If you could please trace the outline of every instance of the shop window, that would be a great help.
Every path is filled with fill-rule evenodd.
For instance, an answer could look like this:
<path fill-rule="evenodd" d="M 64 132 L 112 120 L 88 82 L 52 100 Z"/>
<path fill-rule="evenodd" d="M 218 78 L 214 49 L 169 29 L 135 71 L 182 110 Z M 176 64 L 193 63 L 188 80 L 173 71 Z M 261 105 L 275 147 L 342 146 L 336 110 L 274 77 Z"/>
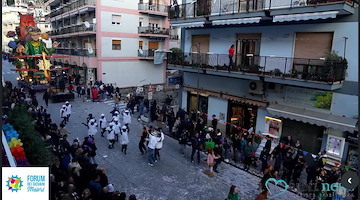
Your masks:
<path fill-rule="evenodd" d="M 121 50 L 121 40 L 112 40 L 112 50 Z"/>
<path fill-rule="evenodd" d="M 199 101 L 197 98 L 197 94 L 189 92 L 188 99 L 188 112 L 200 110 L 198 111 L 206 113 L 208 112 L 208 98 L 207 96 L 199 95 Z M 199 103 L 199 107 L 198 105 Z"/>
<path fill-rule="evenodd" d="M 254 107 L 233 102 L 233 103 L 230 104 L 230 113 L 229 117 L 230 119 L 230 123 L 231 123 L 236 126 L 247 129 L 247 130 L 251 128 L 255 128 L 256 125 L 257 109 L 258 108 Z M 234 127 L 230 127 L 231 129 Z"/>

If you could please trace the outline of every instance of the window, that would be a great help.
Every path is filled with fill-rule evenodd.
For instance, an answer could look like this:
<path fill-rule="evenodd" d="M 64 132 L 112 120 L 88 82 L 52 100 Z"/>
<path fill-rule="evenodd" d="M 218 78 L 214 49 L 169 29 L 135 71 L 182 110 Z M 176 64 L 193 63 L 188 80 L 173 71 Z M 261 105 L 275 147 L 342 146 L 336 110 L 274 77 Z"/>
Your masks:
<path fill-rule="evenodd" d="M 139 49 L 143 49 L 143 41 L 139 41 Z"/>
<path fill-rule="evenodd" d="M 139 27 L 142 27 L 143 25 L 143 18 L 139 18 Z"/>
<path fill-rule="evenodd" d="M 48 25 L 45 25 L 45 28 L 48 28 Z"/>
<path fill-rule="evenodd" d="M 121 23 L 121 15 L 112 15 L 112 24 L 115 25 L 120 25 Z"/>
<path fill-rule="evenodd" d="M 121 50 L 121 40 L 112 40 L 112 50 Z"/>

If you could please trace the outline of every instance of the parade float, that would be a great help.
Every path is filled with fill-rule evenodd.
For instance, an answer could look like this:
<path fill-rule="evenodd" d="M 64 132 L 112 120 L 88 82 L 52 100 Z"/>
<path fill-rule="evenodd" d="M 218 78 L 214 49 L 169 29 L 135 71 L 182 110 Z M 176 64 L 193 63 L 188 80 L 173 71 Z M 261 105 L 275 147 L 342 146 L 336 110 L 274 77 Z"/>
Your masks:
<path fill-rule="evenodd" d="M 73 99 L 73 94 L 64 93 L 64 89 L 59 88 L 59 79 L 60 75 L 56 75 L 58 71 L 61 71 L 61 77 L 66 77 L 65 71 L 67 68 L 59 66 L 53 66 L 54 58 L 66 58 L 69 56 L 58 56 L 52 55 L 55 50 L 59 45 L 55 38 L 51 38 L 48 33 L 42 33 L 40 29 L 36 25 L 32 14 L 23 14 L 19 13 L 20 17 L 20 22 L 15 31 L 9 31 L 6 36 L 14 39 L 7 44 L 13 50 L 10 54 L 10 60 L 16 68 L 11 70 L 19 73 L 18 82 L 19 86 L 31 89 L 37 91 L 49 90 L 54 101 L 57 101 L 53 98 L 69 99 Z"/>

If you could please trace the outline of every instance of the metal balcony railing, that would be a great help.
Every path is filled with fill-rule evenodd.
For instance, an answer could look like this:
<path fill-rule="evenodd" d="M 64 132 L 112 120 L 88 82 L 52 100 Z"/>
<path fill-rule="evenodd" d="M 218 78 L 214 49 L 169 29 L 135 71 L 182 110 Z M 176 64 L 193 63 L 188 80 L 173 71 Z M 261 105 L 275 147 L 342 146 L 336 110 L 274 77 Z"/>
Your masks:
<path fill-rule="evenodd" d="M 52 10 L 50 14 L 50 18 L 57 16 L 62 14 L 76 9 L 84 6 L 89 5 L 95 6 L 96 5 L 96 1 L 94 0 L 77 0 L 79 1 L 75 1 L 70 4 L 60 5 L 60 7 L 63 6 L 65 6 L 57 10 Z"/>
<path fill-rule="evenodd" d="M 95 32 L 96 30 L 96 25 L 91 23 L 89 28 L 85 27 L 85 25 L 75 25 L 70 27 L 58 29 L 56 29 L 52 31 L 51 32 L 52 35 L 59 35 L 73 33 L 90 32 Z"/>
<path fill-rule="evenodd" d="M 64 49 L 56 49 L 54 53 L 57 54 L 73 55 L 77 56 L 94 57 L 96 56 L 96 48 L 95 50 L 94 48 L 92 53 L 89 53 L 87 49 L 79 49 L 75 48 L 75 49 L 73 48 L 69 49 L 71 48 L 68 48 Z"/>
<path fill-rule="evenodd" d="M 138 53 L 138 57 L 147 58 L 152 57 L 150 58 L 154 57 L 154 54 L 156 49 L 151 49 L 147 50 L 139 50 Z"/>
<path fill-rule="evenodd" d="M 198 0 L 191 3 L 181 4 L 177 6 L 172 6 L 174 5 L 168 7 L 168 15 L 170 19 L 183 18 L 191 18 L 203 16 L 210 16 L 230 14 L 239 13 L 246 13 L 251 11 L 287 8 L 291 8 L 308 6 L 312 6 L 320 4 L 346 3 L 354 7 L 355 1 L 351 0 Z"/>
<path fill-rule="evenodd" d="M 168 11 L 168 7 L 167 5 L 157 4 L 147 4 L 149 3 L 141 4 L 139 2 L 138 6 L 138 10 L 151 11 L 155 11 L 167 13 Z"/>
<path fill-rule="evenodd" d="M 259 56 L 237 56 L 236 62 L 234 57 L 234 62 L 233 66 L 229 67 L 230 61 L 228 54 L 187 53 L 167 53 L 167 63 L 178 66 L 196 68 L 218 70 L 223 70 L 235 73 L 246 73 L 261 76 L 267 76 L 293 79 L 317 81 L 327 83 L 332 83 L 344 80 L 347 66 L 347 62 L 344 60 L 340 61 L 336 61 L 316 59 L 281 57 Z"/>
<path fill-rule="evenodd" d="M 166 28 L 161 28 L 145 27 L 138 27 L 138 33 L 141 34 L 156 34 L 165 35 L 169 35 L 169 33 L 170 29 Z"/>

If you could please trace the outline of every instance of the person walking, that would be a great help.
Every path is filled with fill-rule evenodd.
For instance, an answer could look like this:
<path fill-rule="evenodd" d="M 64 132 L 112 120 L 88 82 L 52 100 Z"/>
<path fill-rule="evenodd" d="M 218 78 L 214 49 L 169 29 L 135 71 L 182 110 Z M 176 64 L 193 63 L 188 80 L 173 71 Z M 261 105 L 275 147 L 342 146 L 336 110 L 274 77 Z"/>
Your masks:
<path fill-rule="evenodd" d="M 108 123 L 106 119 L 104 114 L 101 114 L 99 121 L 100 125 L 101 133 L 101 137 L 104 137 L 104 133 L 106 132 L 106 128 L 108 127 Z"/>
<path fill-rule="evenodd" d="M 125 156 L 127 153 L 127 146 L 129 142 L 128 134 L 128 130 L 126 126 L 122 126 L 120 140 L 120 142 L 122 145 L 121 151 L 124 152 Z"/>
<path fill-rule="evenodd" d="M 233 61 L 234 51 L 235 53 L 234 45 L 231 45 L 231 46 L 228 51 L 229 63 L 229 71 L 232 67 L 233 65 Z"/>
<path fill-rule="evenodd" d="M 155 148 L 157 141 L 157 137 L 153 135 L 155 134 L 152 132 L 150 132 L 149 136 L 148 151 L 147 149 L 148 155 L 148 165 L 153 166 L 154 160 L 155 162 L 154 153 Z"/>
<path fill-rule="evenodd" d="M 95 136 L 97 132 L 97 127 L 98 125 L 95 121 L 95 119 L 91 119 L 89 122 L 88 127 L 88 136 L 92 138 L 94 138 L 94 134 Z"/>
<path fill-rule="evenodd" d="M 61 125 L 62 124 L 64 124 L 65 125 L 67 121 L 66 117 L 67 118 L 66 104 L 65 106 L 64 104 L 60 110 L 60 116 L 62 119 Z"/>
<path fill-rule="evenodd" d="M 199 135 L 200 134 L 196 133 L 195 134 L 191 139 L 192 149 L 191 160 L 192 164 L 194 162 L 193 159 L 196 152 L 197 154 L 197 159 L 199 164 L 200 162 L 200 158 L 201 138 L 200 140 Z"/>
<path fill-rule="evenodd" d="M 105 129 L 108 131 L 107 136 L 108 142 L 109 140 L 109 145 L 108 147 L 109 149 L 113 149 L 114 148 L 115 138 L 115 132 L 113 128 L 114 127 L 114 123 L 112 122 L 110 122 L 109 125 L 110 126 Z"/>
<path fill-rule="evenodd" d="M 157 160 L 160 160 L 160 155 L 159 153 L 163 145 L 164 138 L 164 134 L 161 129 L 160 127 L 158 130 L 160 132 L 157 134 L 158 140 L 155 146 L 155 162 L 157 162 Z"/>
<path fill-rule="evenodd" d="M 146 127 L 144 125 L 143 129 L 139 143 L 139 149 L 142 155 L 143 154 L 147 151 L 146 150 L 145 142 L 148 137 L 148 131 Z"/>
<path fill-rule="evenodd" d="M 124 124 L 127 128 L 129 132 L 130 131 L 129 126 L 130 123 L 131 125 L 131 115 L 129 111 L 129 110 L 126 109 L 122 114 L 123 116 L 123 126 Z"/>
<path fill-rule="evenodd" d="M 238 195 L 238 188 L 234 185 L 233 184 L 230 188 L 230 191 L 229 192 L 226 200 L 241 200 Z"/>
<path fill-rule="evenodd" d="M 183 131 L 179 138 L 180 149 L 180 153 L 184 155 L 182 156 L 185 156 L 185 151 L 188 138 L 188 131 L 186 130 L 184 131 Z"/>
<path fill-rule="evenodd" d="M 251 162 L 252 164 L 251 156 L 252 158 L 253 148 L 252 143 L 250 140 L 246 146 L 245 145 L 244 152 L 244 170 L 247 171 L 249 170 L 250 166 Z"/>
<path fill-rule="evenodd" d="M 213 175 L 214 177 L 213 170 L 213 169 L 215 162 L 214 160 L 217 158 L 214 153 L 213 149 L 209 149 L 208 153 L 207 162 L 209 169 L 209 173 L 208 175 L 212 177 Z"/>
<path fill-rule="evenodd" d="M 116 118 L 114 120 L 114 125 L 115 137 L 115 141 L 118 142 L 119 142 L 119 136 L 121 133 L 121 123 L 120 125 L 119 120 L 120 119 Z"/>
<path fill-rule="evenodd" d="M 48 103 L 50 96 L 48 91 L 46 90 L 43 96 L 43 100 L 45 101 L 46 107 L 48 107 Z"/>
<path fill-rule="evenodd" d="M 68 102 L 70 101 L 66 101 L 65 103 L 67 110 L 67 119 L 66 117 L 67 121 L 68 123 L 69 121 L 69 119 L 72 112 L 72 105 Z"/>

